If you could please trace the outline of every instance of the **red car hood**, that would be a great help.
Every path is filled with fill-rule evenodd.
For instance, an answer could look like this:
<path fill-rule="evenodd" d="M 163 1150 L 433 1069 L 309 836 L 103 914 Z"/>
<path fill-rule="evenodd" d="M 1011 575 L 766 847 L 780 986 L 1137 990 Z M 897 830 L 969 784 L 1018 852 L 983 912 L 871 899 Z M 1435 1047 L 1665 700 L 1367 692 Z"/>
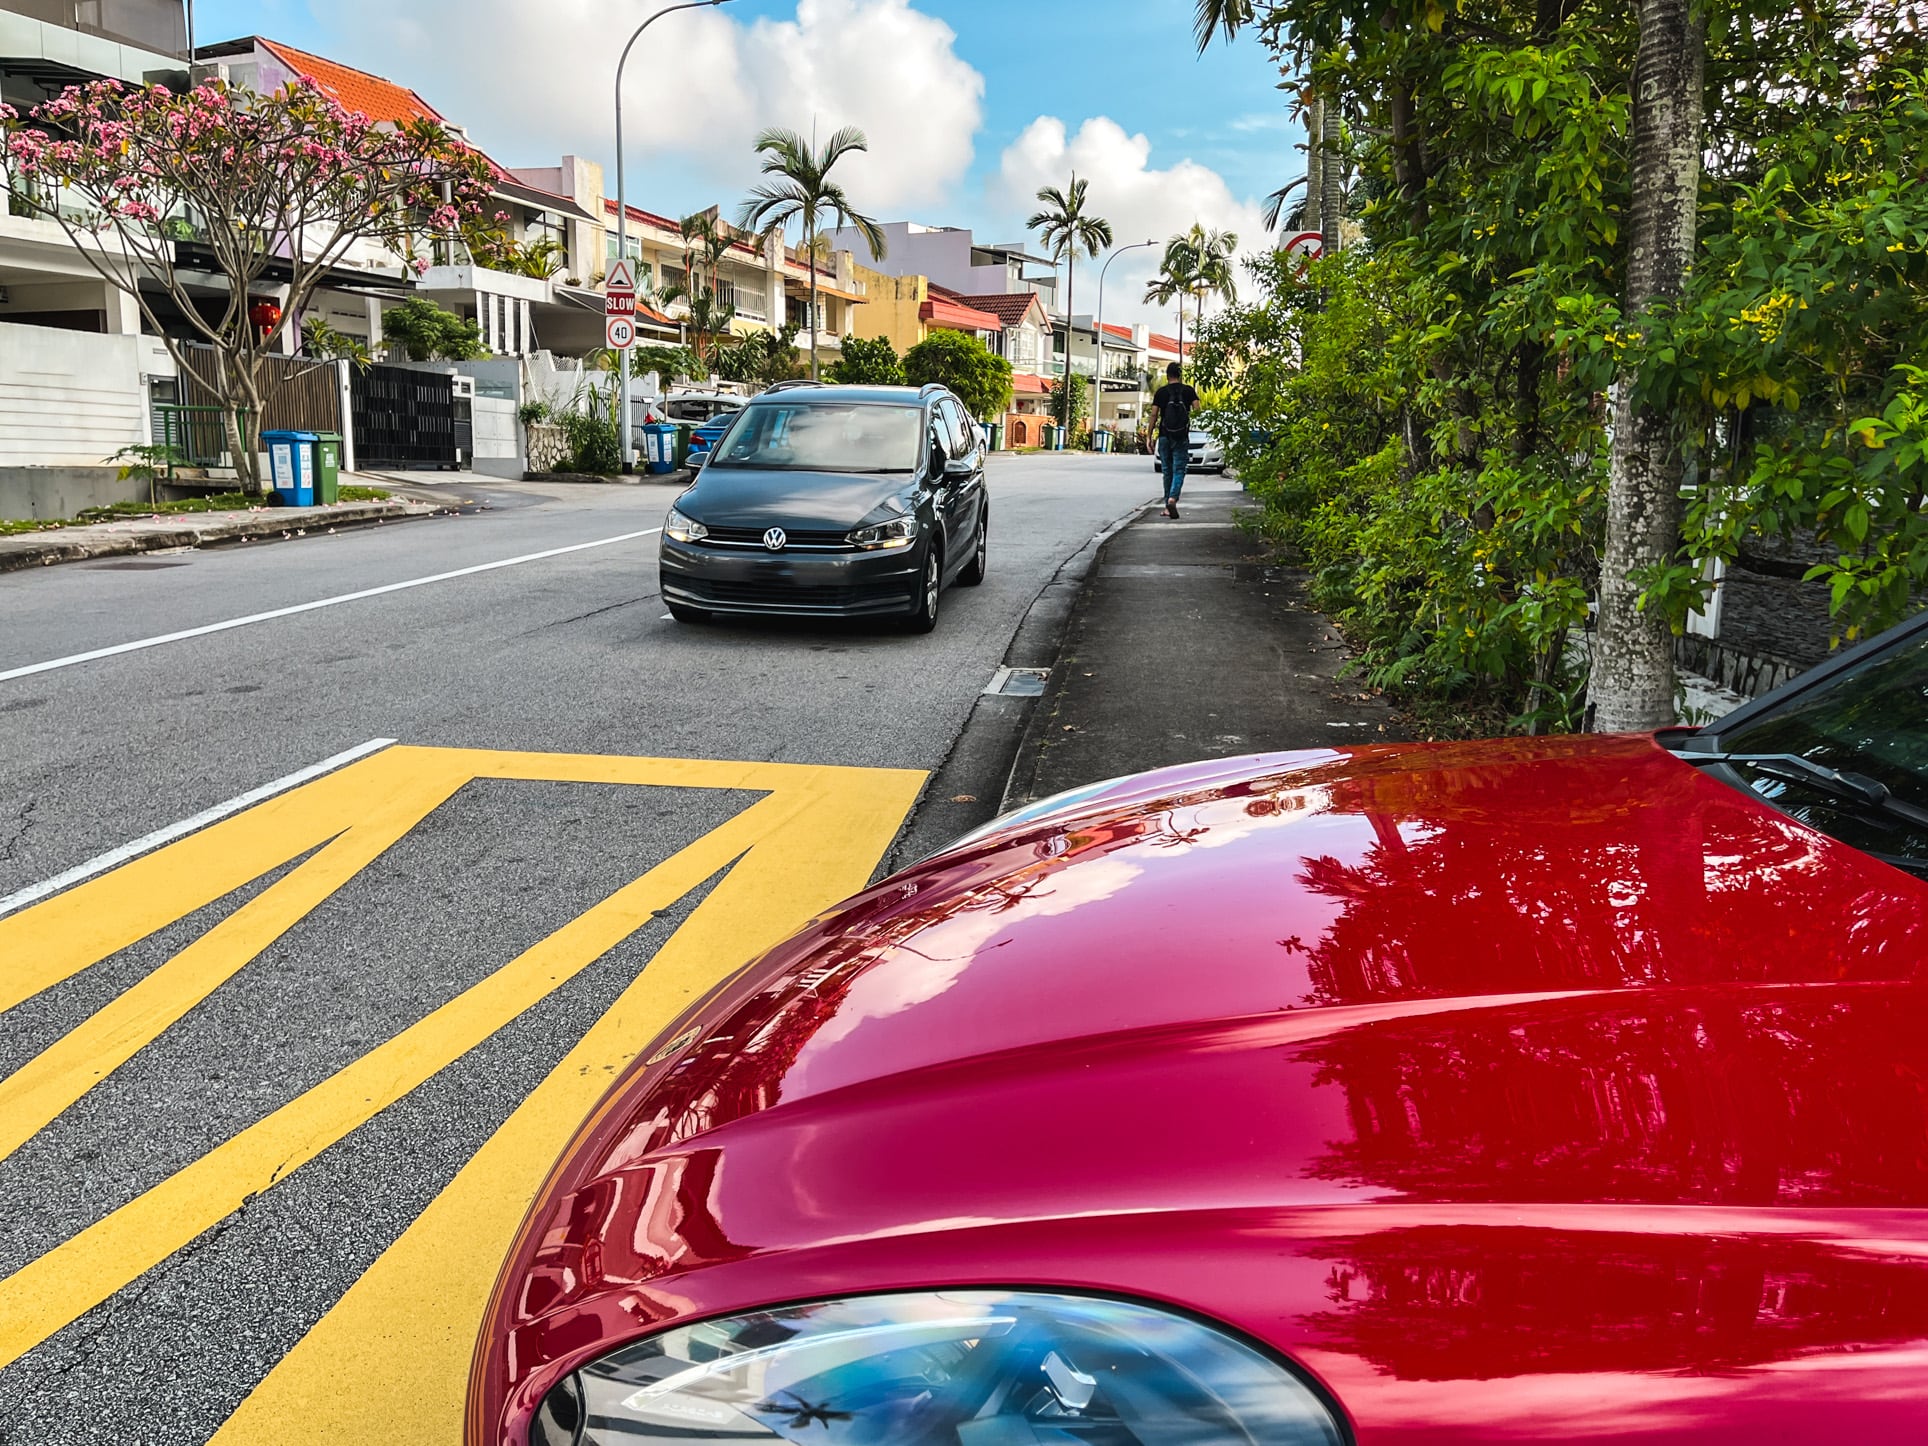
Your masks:
<path fill-rule="evenodd" d="M 1644 738 L 1312 752 L 1201 766 L 1128 780 L 954 849 L 879 885 L 744 972 L 639 1059 L 565 1157 L 509 1265 L 478 1359 L 477 1441 L 503 1441 L 563 1371 L 668 1321 L 836 1293 L 960 1284 L 1042 1284 L 1159 1298 L 1228 1321 L 1298 1358 L 1346 1403 L 1361 1441 L 1707 1435 L 1710 1419 L 1799 1431 L 1817 1362 L 1856 1352 L 1855 1387 L 1822 1392 L 1827 1438 L 1886 1439 L 1884 1422 L 1919 1422 L 1921 1369 L 1928 1300 L 1928 998 L 1919 987 L 1928 887 L 1700 775 Z M 1469 1384 L 1500 1376 L 1535 1378 L 1515 1432 Z"/>

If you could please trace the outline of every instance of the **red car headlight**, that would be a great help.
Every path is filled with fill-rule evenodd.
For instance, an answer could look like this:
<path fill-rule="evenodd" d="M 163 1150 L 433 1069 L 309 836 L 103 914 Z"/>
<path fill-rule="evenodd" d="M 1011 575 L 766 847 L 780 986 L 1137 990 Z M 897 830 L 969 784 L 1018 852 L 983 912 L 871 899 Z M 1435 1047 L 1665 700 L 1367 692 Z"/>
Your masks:
<path fill-rule="evenodd" d="M 530 1446 L 631 1446 L 645 1441 L 810 1442 L 833 1446 L 1017 1446 L 1021 1443 L 1075 1441 L 1088 1446 L 1126 1446 L 1181 1441 L 1190 1446 L 1340 1446 L 1346 1438 L 1335 1411 L 1291 1369 L 1220 1328 L 1138 1303 L 1060 1294 L 973 1290 L 872 1296 L 766 1310 L 669 1330 L 594 1361 L 553 1388 L 531 1425 Z"/>

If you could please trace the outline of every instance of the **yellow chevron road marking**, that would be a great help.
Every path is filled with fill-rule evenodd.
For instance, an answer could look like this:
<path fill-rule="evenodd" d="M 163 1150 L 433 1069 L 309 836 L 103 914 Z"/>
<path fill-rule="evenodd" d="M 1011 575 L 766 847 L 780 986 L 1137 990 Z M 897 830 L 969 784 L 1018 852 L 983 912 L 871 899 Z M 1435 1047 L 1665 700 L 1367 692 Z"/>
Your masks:
<path fill-rule="evenodd" d="M 862 888 L 914 802 L 923 774 L 826 769 L 797 795 L 794 808 L 722 881 L 603 1018 L 520 1106 L 439 1197 L 261 1384 L 213 1440 L 213 1446 L 310 1446 L 359 1440 L 407 1440 L 414 1446 L 460 1446 L 469 1362 L 490 1290 L 522 1216 L 558 1154 L 617 1072 L 691 1004 L 747 961 L 838 900 Z"/>
<path fill-rule="evenodd" d="M 394 788 L 376 771 L 334 785 L 336 791 L 362 795 L 370 812 L 296 869 L 156 969 L 0 1083 L 0 1158 L 5 1158 L 287 932 L 454 793 L 465 778 L 451 769 L 411 777 L 406 788 Z"/>
<path fill-rule="evenodd" d="M 410 1230 L 242 1409 L 223 1439 L 235 1439 L 278 1393 L 304 1394 L 310 1359 L 385 1357 L 433 1401 L 452 1401 L 457 1424 L 468 1350 L 490 1279 L 542 1174 L 614 1069 L 689 1002 L 812 914 L 862 885 L 911 805 L 924 775 L 899 771 L 396 747 L 0 922 L 0 958 L 23 960 L 8 947 L 39 946 L 0 985 L 3 1009 L 323 843 L 320 853 L 0 1085 L 0 1144 L 10 1148 L 179 1017 L 469 779 L 486 778 L 739 790 L 767 796 L 346 1068 L 0 1282 L 0 1366 L 19 1357 L 446 1067 L 723 869 L 730 871 L 634 985 Z M 434 1292 L 392 1335 L 386 1294 L 409 1294 L 432 1276 Z M 328 1439 L 333 1427 L 299 1438 L 285 1416 L 272 1429 L 275 1440 Z"/>

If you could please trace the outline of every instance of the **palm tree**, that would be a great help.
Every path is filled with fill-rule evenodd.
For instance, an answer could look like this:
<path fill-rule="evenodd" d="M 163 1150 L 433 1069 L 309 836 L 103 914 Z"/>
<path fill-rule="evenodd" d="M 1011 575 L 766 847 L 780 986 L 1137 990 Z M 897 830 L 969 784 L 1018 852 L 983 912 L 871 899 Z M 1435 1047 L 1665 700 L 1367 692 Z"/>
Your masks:
<path fill-rule="evenodd" d="M 1071 376 L 1074 333 L 1073 289 L 1075 282 L 1075 254 L 1081 246 L 1092 260 L 1113 243 L 1113 230 L 1107 219 L 1086 214 L 1088 182 L 1077 178 L 1074 171 L 1066 190 L 1046 186 L 1035 193 L 1046 208 L 1030 216 L 1026 228 L 1036 232 L 1055 260 L 1066 266 L 1066 376 Z"/>
<path fill-rule="evenodd" d="M 874 261 L 885 258 L 887 242 L 879 223 L 854 208 L 844 190 L 830 175 L 837 162 L 849 153 L 867 151 L 867 141 L 861 129 L 846 126 L 835 133 L 820 151 L 796 131 L 775 128 L 764 131 L 755 142 L 755 150 L 764 157 L 761 173 L 777 178 L 757 185 L 742 205 L 738 225 L 765 238 L 782 231 L 793 220 L 801 223 L 803 252 L 810 272 L 811 346 L 811 379 L 820 377 L 819 342 L 821 326 L 815 258 L 825 219 L 860 232 Z"/>
<path fill-rule="evenodd" d="M 1218 230 L 1206 230 L 1196 223 L 1186 237 L 1197 260 L 1193 270 L 1191 293 L 1197 304 L 1197 319 L 1202 321 L 1206 299 L 1216 295 L 1229 304 L 1237 299 L 1237 291 L 1234 264 L 1238 242 L 1237 234 Z"/>
<path fill-rule="evenodd" d="M 710 336 L 728 333 L 735 309 L 720 302 L 717 293 L 720 264 L 734 242 L 733 236 L 712 210 L 687 217 L 679 225 L 687 260 L 685 282 L 666 284 L 654 299 L 664 307 L 680 299 L 686 301 L 690 315 L 691 347 L 699 363 L 707 363 L 707 341 Z"/>
<path fill-rule="evenodd" d="M 1196 274 L 1197 259 L 1186 234 L 1169 239 L 1162 258 L 1159 271 L 1146 288 L 1144 299 L 1147 304 L 1160 306 L 1177 304 L 1179 355 L 1182 363 L 1184 342 L 1184 299 L 1190 295 Z"/>
<path fill-rule="evenodd" d="M 1194 299 L 1201 319 L 1205 301 L 1211 294 L 1229 301 L 1236 299 L 1236 284 L 1232 264 L 1239 238 L 1235 234 L 1217 230 L 1209 230 L 1197 223 L 1187 232 L 1171 237 L 1167 244 L 1159 272 L 1146 289 L 1145 302 L 1156 305 L 1177 304 L 1179 353 L 1182 362 L 1184 354 L 1185 298 Z"/>

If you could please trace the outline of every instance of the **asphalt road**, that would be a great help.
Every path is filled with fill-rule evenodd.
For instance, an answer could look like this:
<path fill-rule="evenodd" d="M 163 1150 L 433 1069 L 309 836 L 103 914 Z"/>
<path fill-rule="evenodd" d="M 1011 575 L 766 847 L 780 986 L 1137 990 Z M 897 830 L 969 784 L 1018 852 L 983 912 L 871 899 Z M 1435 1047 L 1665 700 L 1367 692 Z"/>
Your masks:
<path fill-rule="evenodd" d="M 1072 555 L 1156 489 L 1142 458 L 996 458 L 990 581 L 951 592 L 934 636 L 844 625 L 674 625 L 658 599 L 653 551 L 669 488 L 464 488 L 485 510 L 336 536 L 0 575 L 0 899 L 373 739 L 395 746 L 51 898 L 0 915 L 0 1442 L 190 1443 L 215 1437 L 225 1442 L 459 1438 L 457 1365 L 504 1229 L 585 1100 L 681 999 L 880 868 L 927 775 L 944 765 L 1032 603 Z M 970 788 L 990 789 L 995 761 L 980 747 Z M 723 760 L 720 769 L 619 762 L 634 759 Z"/>

